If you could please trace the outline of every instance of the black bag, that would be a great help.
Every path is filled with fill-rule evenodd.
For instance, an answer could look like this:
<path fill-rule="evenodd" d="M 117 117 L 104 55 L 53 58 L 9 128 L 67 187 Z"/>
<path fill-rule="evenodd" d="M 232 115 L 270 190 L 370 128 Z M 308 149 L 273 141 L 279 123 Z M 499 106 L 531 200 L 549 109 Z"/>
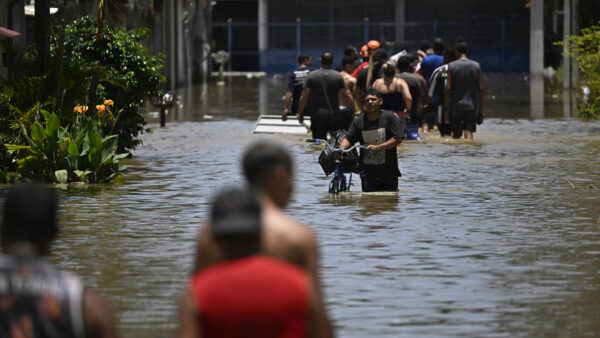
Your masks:
<path fill-rule="evenodd" d="M 341 171 L 344 173 L 360 173 L 360 168 L 359 155 L 357 149 L 355 149 L 350 152 L 344 153 L 341 159 Z M 336 166 L 334 152 L 335 151 L 326 146 L 319 156 L 318 160 L 325 174 L 328 175 L 335 171 Z M 332 137 L 327 142 L 336 149 L 338 149 L 342 140 L 345 138 L 345 130 L 339 130 L 332 133 Z"/>

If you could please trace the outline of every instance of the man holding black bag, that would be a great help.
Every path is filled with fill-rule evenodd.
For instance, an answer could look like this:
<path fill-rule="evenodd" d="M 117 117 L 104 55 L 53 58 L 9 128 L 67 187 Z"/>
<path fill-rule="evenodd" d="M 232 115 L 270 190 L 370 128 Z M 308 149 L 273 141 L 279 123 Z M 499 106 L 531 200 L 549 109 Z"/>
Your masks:
<path fill-rule="evenodd" d="M 333 62 L 333 55 L 329 52 L 325 52 L 320 58 L 320 69 L 314 71 L 309 74 L 305 87 L 302 93 L 297 114 L 298 121 L 304 125 L 303 114 L 310 96 L 311 100 L 311 127 L 313 138 L 326 139 L 328 132 L 332 133 L 334 131 L 347 128 L 353 119 L 354 110 L 353 99 L 346 87 L 344 79 L 340 73 L 331 69 Z M 345 106 L 350 108 L 350 112 L 344 113 L 339 109 L 340 103 Z"/>

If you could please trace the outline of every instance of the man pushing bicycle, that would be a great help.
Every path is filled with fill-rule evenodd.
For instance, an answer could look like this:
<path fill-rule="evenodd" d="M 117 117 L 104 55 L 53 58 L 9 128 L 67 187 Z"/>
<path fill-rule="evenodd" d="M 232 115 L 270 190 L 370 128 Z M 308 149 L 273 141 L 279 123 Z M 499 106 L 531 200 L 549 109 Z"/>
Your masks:
<path fill-rule="evenodd" d="M 398 166 L 397 147 L 401 142 L 404 132 L 399 118 L 389 111 L 382 111 L 381 106 L 383 102 L 382 95 L 377 89 L 370 88 L 365 92 L 363 113 L 354 119 L 340 145 L 340 149 L 346 149 L 352 144 L 359 142 L 367 148 L 361 152 L 361 179 L 363 192 L 380 191 L 398 191 L 398 178 L 401 174 Z M 336 152 L 336 156 L 342 155 Z"/>

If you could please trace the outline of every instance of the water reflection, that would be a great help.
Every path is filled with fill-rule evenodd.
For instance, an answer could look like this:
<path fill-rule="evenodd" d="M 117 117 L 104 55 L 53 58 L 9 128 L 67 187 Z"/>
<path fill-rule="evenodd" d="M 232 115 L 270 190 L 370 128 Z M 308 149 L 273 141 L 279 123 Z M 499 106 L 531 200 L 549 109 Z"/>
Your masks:
<path fill-rule="evenodd" d="M 532 75 L 530 79 L 530 95 L 531 117 L 534 118 L 543 118 L 545 109 L 544 108 L 544 103 L 545 99 L 544 92 L 544 78 L 542 75 L 536 76 Z"/>

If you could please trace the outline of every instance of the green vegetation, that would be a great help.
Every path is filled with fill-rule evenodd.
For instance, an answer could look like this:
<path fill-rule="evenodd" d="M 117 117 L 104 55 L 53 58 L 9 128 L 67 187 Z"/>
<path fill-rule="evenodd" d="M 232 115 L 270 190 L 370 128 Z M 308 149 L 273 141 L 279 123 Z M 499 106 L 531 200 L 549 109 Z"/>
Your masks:
<path fill-rule="evenodd" d="M 52 30 L 50 44 L 50 63 L 40 75 L 38 52 L 35 45 L 30 46 L 26 53 L 14 49 L 8 40 L 3 47 L 9 55 L 9 79 L 0 83 L 0 182 L 12 182 L 27 179 L 40 179 L 57 183 L 80 181 L 97 183 L 114 181 L 121 182 L 125 166 L 120 166 L 119 162 L 141 143 L 138 136 L 145 130 L 144 102 L 148 97 L 161 95 L 165 78 L 159 74 L 163 64 L 162 56 L 149 56 L 140 41 L 148 35 L 145 30 L 129 31 L 119 28 L 109 27 L 99 30 L 99 24 L 92 17 L 83 17 L 66 26 L 57 26 Z M 96 105 L 103 98 L 111 98 L 102 105 Z"/>
<path fill-rule="evenodd" d="M 580 35 L 570 36 L 567 46 L 568 52 L 570 57 L 575 57 L 581 74 L 580 85 L 589 88 L 589 93 L 577 95 L 580 97 L 578 108 L 578 113 L 581 117 L 592 118 L 596 118 L 600 117 L 600 26 L 595 25 L 585 28 L 583 28 Z"/>

